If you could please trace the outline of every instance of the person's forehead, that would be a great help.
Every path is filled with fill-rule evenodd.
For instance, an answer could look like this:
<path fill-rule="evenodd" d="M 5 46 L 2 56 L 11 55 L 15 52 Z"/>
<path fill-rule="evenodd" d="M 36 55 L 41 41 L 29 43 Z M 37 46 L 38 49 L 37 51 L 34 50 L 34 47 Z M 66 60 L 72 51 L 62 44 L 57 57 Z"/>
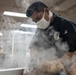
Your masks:
<path fill-rule="evenodd" d="M 36 17 L 37 16 L 42 15 L 43 12 L 34 12 L 31 17 Z"/>
<path fill-rule="evenodd" d="M 38 15 L 39 12 L 35 12 L 31 15 L 34 16 Z"/>

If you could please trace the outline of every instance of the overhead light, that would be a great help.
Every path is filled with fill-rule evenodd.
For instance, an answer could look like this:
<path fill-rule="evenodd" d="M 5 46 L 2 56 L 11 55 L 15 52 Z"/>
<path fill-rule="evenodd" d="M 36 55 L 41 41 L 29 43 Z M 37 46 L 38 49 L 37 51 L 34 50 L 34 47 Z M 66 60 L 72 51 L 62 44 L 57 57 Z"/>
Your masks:
<path fill-rule="evenodd" d="M 3 36 L 2 32 L 1 34 L 0 32 L 0 36 Z"/>
<path fill-rule="evenodd" d="M 32 34 L 32 35 L 36 33 L 32 32 L 24 32 L 24 34 Z"/>
<path fill-rule="evenodd" d="M 37 25 L 33 25 L 27 24 L 21 24 L 21 27 L 32 28 L 37 28 Z"/>
<path fill-rule="evenodd" d="M 11 16 L 18 17 L 22 17 L 27 18 L 26 14 L 14 12 L 6 11 L 4 11 L 3 15 Z"/>
<path fill-rule="evenodd" d="M 26 32 L 18 30 L 13 31 L 16 33 L 25 34 L 36 34 L 34 32 L 30 32 L 26 31 Z"/>

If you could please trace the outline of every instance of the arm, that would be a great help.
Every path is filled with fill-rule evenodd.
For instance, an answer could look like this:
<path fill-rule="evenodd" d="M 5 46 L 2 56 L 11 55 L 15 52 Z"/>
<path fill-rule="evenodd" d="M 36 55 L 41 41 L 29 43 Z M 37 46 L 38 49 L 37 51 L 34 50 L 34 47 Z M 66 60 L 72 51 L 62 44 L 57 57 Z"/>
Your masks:
<path fill-rule="evenodd" d="M 71 64 L 73 63 L 71 61 L 74 55 L 76 50 L 76 33 L 74 27 L 73 27 L 74 24 L 76 26 L 76 24 L 70 21 L 64 19 L 62 19 L 62 22 L 63 24 L 62 23 L 61 30 L 60 31 L 62 32 L 62 35 L 63 35 L 62 37 L 67 41 L 69 48 L 69 51 L 67 52 L 67 54 L 65 54 L 64 56 L 59 59 L 65 65 L 66 68 L 67 66 L 70 67 Z M 67 33 L 66 34 L 64 34 L 66 29 L 67 30 Z M 68 65 L 66 66 L 66 65 Z M 63 32 L 62 31 L 63 31 Z M 68 64 L 67 63 L 68 63 Z"/>
<path fill-rule="evenodd" d="M 67 56 L 68 58 L 71 58 L 73 55 L 74 52 L 76 51 L 76 30 L 75 29 L 76 29 L 76 24 L 71 21 L 69 21 L 63 18 L 61 19 L 62 25 L 60 30 L 62 32 L 62 38 L 65 39 L 65 41 L 67 41 L 69 49 L 68 53 L 65 56 Z M 67 31 L 67 32 L 66 31 Z M 65 33 L 66 32 L 66 33 Z"/>

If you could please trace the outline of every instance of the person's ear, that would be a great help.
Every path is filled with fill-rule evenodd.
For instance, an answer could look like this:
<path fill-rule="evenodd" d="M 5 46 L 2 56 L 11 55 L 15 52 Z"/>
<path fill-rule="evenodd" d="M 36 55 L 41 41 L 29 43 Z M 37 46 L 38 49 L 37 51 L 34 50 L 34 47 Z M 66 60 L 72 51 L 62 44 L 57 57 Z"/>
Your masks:
<path fill-rule="evenodd" d="M 45 10 L 48 15 L 49 15 L 49 10 L 51 9 L 47 8 L 44 8 L 44 12 Z"/>

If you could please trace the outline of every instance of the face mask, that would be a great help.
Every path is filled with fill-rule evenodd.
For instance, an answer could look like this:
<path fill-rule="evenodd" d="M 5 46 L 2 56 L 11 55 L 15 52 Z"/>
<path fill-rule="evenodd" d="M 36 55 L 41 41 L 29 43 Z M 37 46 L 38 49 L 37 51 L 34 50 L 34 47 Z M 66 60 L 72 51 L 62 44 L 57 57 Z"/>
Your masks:
<path fill-rule="evenodd" d="M 51 14 L 49 10 L 49 20 L 47 22 L 44 17 L 45 15 L 45 11 L 42 18 L 39 22 L 38 20 L 37 24 L 38 28 L 45 29 L 49 26 L 50 22 L 50 18 Z"/>

